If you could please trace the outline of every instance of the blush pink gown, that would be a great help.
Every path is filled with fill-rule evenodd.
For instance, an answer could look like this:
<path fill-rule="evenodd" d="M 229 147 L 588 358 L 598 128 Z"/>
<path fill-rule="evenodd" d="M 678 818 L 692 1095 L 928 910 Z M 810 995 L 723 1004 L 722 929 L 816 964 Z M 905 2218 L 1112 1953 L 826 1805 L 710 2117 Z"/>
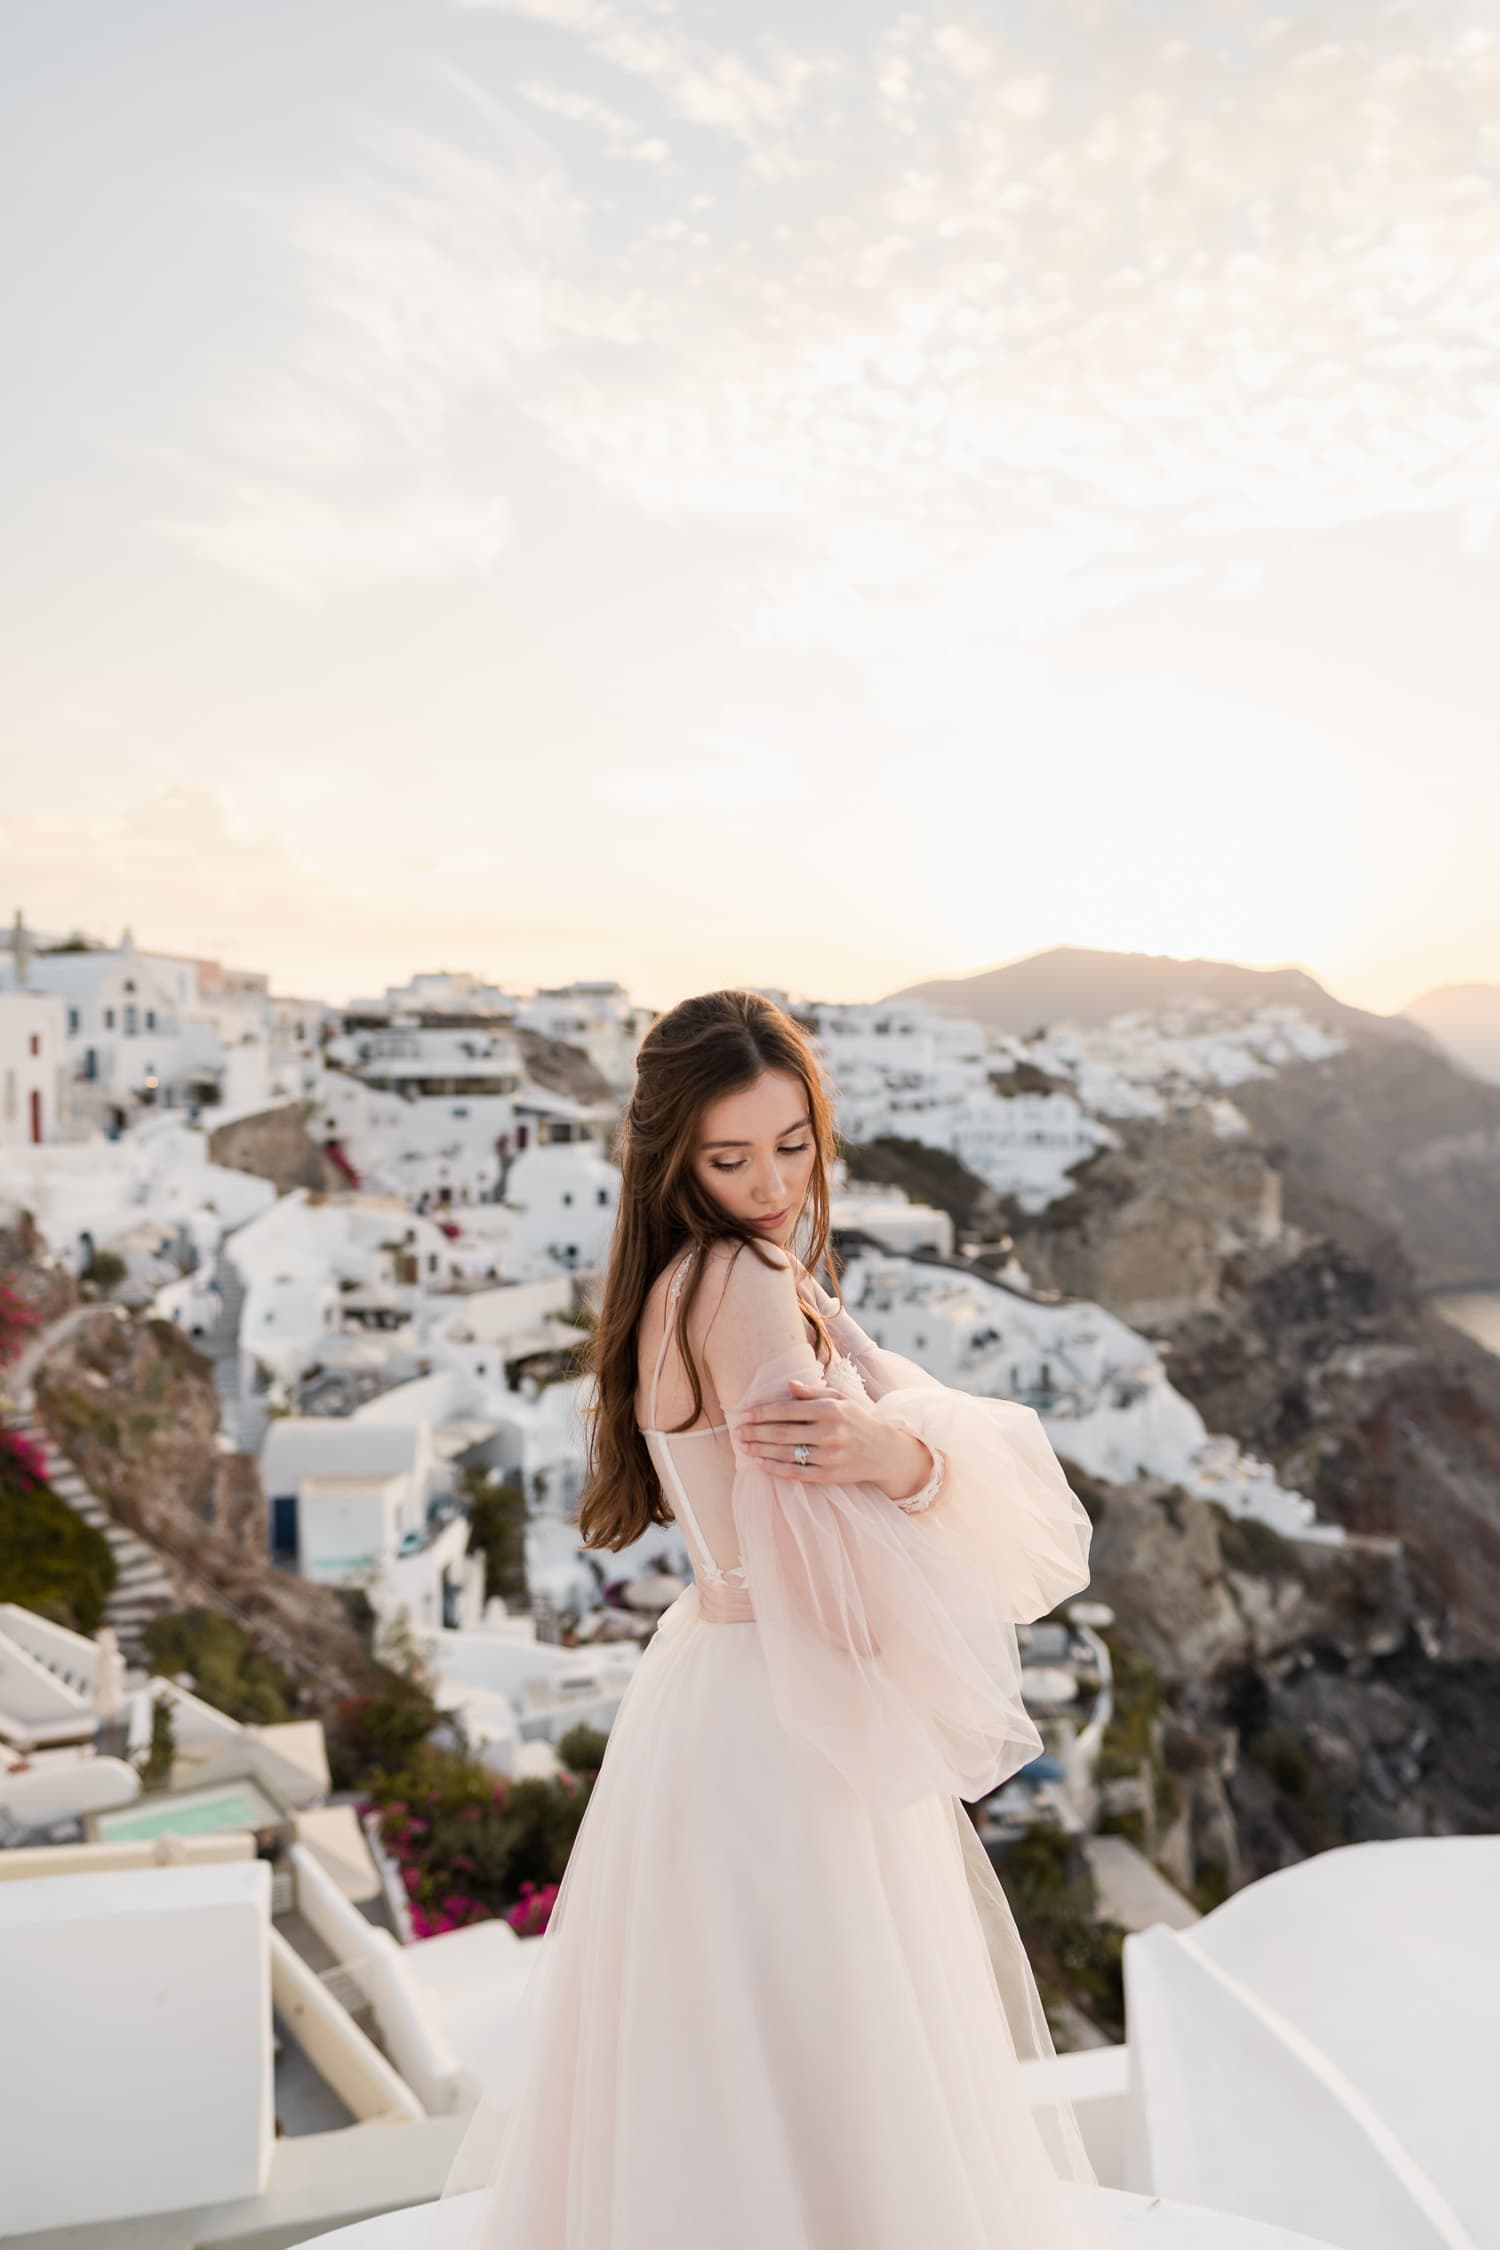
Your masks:
<path fill-rule="evenodd" d="M 1015 1628 L 1088 1584 L 1089 1523 L 1031 1409 L 953 1390 L 868 1337 L 803 1268 L 748 1278 L 737 1318 L 743 1393 L 681 1435 L 659 1425 L 688 1418 L 691 1400 L 670 1317 L 695 1251 L 686 1253 L 642 1321 L 660 1320 L 643 1432 L 691 1558 L 695 1581 L 667 1609 L 629 1684 L 518 2013 L 444 2195 L 482 2189 L 477 2250 L 1094 2250 L 1093 2173 L 1067 2100 L 1031 2085 L 1019 2062 L 1054 2052 L 1034 1981 L 999 1881 L 964 1809 L 1042 1749 L 1022 1702 Z M 791 1373 L 856 1396 L 926 1441 L 936 1467 L 927 1487 L 900 1504 L 873 1486 L 797 1481 L 745 1456 L 735 1434 L 748 1406 L 786 1396 Z M 842 1355 L 821 1371 L 796 1301 L 798 1289 L 823 1308 Z"/>

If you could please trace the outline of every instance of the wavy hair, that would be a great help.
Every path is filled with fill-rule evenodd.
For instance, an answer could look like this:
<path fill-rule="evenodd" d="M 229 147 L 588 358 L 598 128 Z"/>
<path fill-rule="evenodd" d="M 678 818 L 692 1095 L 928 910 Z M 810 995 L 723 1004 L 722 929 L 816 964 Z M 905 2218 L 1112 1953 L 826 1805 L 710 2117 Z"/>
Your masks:
<path fill-rule="evenodd" d="M 635 1415 L 640 1321 L 651 1288 L 672 1254 L 727 1238 L 749 1245 L 760 1260 L 766 1237 L 729 1214 L 700 1183 L 691 1164 L 701 1114 L 711 1101 L 749 1088 L 767 1070 L 784 1071 L 803 1085 L 816 1150 L 804 1214 L 811 1213 L 806 1268 L 827 1271 L 842 1304 L 829 1251 L 828 1171 L 838 1143 L 832 1109 L 812 1045 L 800 1025 L 774 1002 L 754 990 L 722 989 L 683 1000 L 653 1022 L 637 1050 L 635 1086 L 621 1122 L 614 1151 L 621 1173 L 621 1192 L 597 1319 L 578 1357 L 582 1371 L 594 1378 L 592 1403 L 585 1407 L 586 1478 L 576 1519 L 585 1548 L 616 1550 L 638 1539 L 649 1524 L 673 1521 Z M 693 1405 L 681 1428 L 689 1427 L 703 1411 L 703 1382 L 687 1342 L 687 1325 L 705 1268 L 699 1256 L 678 1301 L 674 1334 L 692 1384 Z M 819 1310 L 805 1306 L 808 1322 L 831 1357 L 833 1346 Z"/>

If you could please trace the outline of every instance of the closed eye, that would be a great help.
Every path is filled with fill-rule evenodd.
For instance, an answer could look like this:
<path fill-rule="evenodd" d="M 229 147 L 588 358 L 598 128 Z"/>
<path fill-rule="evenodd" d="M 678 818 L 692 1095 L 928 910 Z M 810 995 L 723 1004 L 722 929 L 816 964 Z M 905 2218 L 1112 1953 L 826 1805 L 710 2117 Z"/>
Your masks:
<path fill-rule="evenodd" d="M 731 1173 L 743 1167 L 743 1160 L 728 1161 L 710 1160 L 713 1168 L 724 1173 Z M 806 1152 L 811 1143 L 802 1143 L 792 1147 L 783 1147 L 777 1152 L 783 1155 L 791 1156 Z"/>

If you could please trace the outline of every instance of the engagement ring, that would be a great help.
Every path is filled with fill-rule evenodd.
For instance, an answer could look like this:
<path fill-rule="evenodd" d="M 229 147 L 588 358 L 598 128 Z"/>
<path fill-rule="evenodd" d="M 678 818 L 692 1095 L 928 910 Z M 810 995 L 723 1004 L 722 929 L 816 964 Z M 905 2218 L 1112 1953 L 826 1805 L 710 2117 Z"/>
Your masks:
<path fill-rule="evenodd" d="M 806 1443 L 797 1443 L 793 1449 L 793 1458 L 798 1465 L 807 1466 L 810 1460 L 810 1446 Z"/>

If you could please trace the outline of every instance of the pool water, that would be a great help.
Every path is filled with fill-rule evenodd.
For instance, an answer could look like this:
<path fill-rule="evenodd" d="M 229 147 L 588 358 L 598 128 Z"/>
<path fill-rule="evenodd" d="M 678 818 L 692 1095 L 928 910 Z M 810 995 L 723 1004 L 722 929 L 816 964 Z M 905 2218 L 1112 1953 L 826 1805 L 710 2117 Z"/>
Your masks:
<path fill-rule="evenodd" d="M 211 1833 L 228 1829 L 258 1829 L 279 1824 L 283 1815 L 253 1782 L 245 1781 L 218 1788 L 147 1800 L 130 1809 L 97 1817 L 97 1833 L 101 1841 L 147 1840 L 169 1833 L 188 1835 Z"/>

